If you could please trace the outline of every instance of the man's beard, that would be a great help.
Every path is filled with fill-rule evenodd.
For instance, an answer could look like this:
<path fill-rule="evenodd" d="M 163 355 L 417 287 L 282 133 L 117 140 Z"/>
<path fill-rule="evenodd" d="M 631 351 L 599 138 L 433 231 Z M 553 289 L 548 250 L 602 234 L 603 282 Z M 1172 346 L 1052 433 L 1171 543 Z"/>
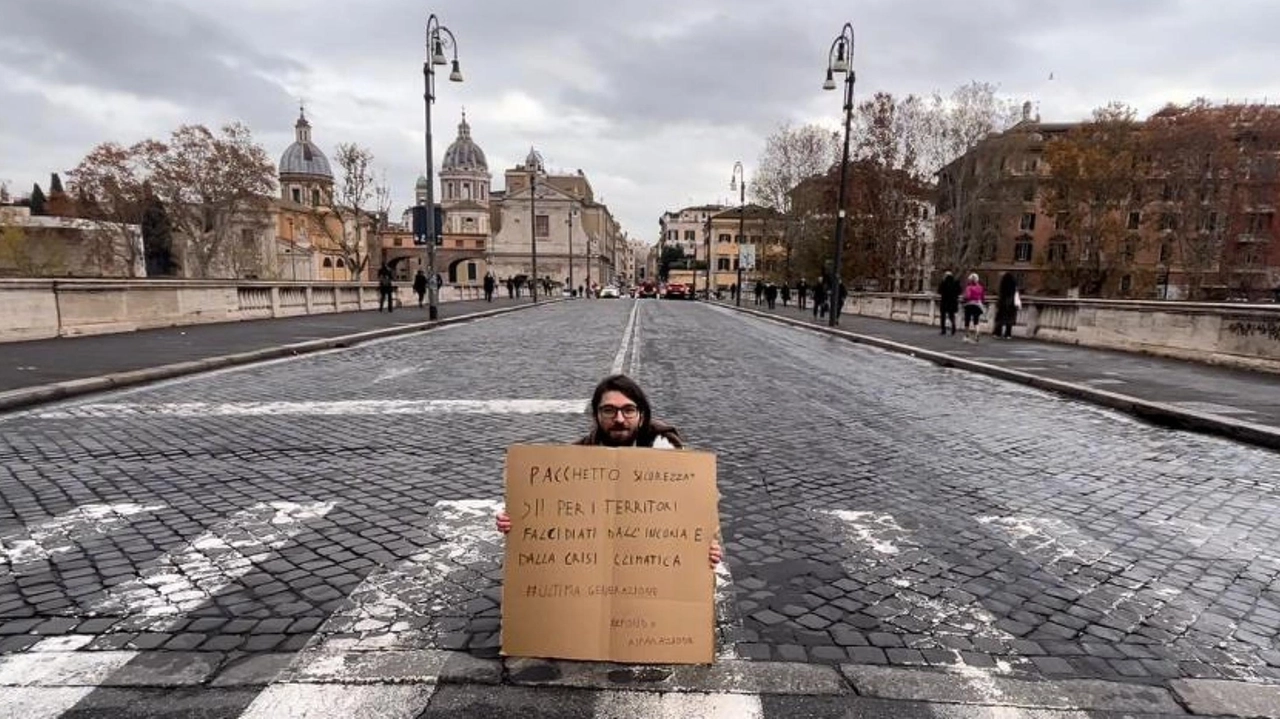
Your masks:
<path fill-rule="evenodd" d="M 635 443 L 639 434 L 639 429 L 638 425 L 634 430 L 629 430 L 624 427 L 617 430 L 611 430 L 606 427 L 600 427 L 599 435 L 601 439 L 601 444 L 607 446 L 631 446 Z"/>

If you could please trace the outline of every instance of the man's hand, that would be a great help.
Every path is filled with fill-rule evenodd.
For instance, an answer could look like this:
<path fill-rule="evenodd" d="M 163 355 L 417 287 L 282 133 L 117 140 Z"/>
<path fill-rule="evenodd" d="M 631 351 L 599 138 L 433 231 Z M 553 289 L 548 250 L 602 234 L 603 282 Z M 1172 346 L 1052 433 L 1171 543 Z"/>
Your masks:
<path fill-rule="evenodd" d="M 503 510 L 496 515 L 496 527 L 501 533 L 506 534 L 511 530 L 512 524 L 511 520 L 508 514 Z"/>
<path fill-rule="evenodd" d="M 722 548 L 718 541 L 712 540 L 709 549 L 709 558 L 710 566 L 713 568 L 720 563 L 723 557 L 723 553 Z"/>

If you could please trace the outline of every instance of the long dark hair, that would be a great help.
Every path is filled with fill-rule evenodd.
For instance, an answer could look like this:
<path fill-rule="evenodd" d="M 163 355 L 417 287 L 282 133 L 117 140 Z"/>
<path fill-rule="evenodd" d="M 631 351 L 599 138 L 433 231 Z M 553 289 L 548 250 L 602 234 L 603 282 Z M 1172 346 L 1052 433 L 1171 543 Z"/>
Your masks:
<path fill-rule="evenodd" d="M 645 393 L 635 381 L 625 374 L 614 374 L 603 379 L 595 388 L 588 411 L 595 423 L 597 419 L 597 410 L 605 394 L 612 391 L 618 392 L 624 395 L 635 404 L 642 416 L 639 429 L 642 434 L 648 431 L 652 419 L 651 406 Z"/>

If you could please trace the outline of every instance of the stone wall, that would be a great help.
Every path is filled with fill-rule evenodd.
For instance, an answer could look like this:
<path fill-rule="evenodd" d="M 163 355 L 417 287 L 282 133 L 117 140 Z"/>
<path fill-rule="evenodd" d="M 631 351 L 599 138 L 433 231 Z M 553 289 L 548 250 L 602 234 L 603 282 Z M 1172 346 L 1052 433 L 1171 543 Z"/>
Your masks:
<path fill-rule="evenodd" d="M 1209 303 L 1043 298 L 1025 297 L 1014 331 L 1017 336 L 1110 349 L 1115 349 L 1280 373 L 1280 304 Z M 935 326 L 938 322 L 937 298 L 931 295 L 851 294 L 846 305 L 845 313 Z"/>
<path fill-rule="evenodd" d="M 150 328 L 374 309 L 379 305 L 377 284 L 164 280 L 86 280 L 0 279 L 0 342 L 131 331 Z M 445 286 L 440 290 L 440 302 L 477 298 L 476 289 Z M 397 285 L 398 299 L 406 307 L 418 302 L 409 285 Z"/>

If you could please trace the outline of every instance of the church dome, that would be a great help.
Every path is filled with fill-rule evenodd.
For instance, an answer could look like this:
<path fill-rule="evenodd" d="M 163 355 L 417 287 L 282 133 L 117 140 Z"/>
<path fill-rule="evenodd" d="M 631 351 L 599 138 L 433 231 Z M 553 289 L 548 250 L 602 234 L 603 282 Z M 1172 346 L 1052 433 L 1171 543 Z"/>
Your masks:
<path fill-rule="evenodd" d="M 484 152 L 471 138 L 470 127 L 464 115 L 458 127 L 458 138 L 446 149 L 441 168 L 441 172 L 454 171 L 488 171 L 487 162 Z"/>
<path fill-rule="evenodd" d="M 284 151 L 279 164 L 279 174 L 284 175 L 300 175 L 317 177 L 332 180 L 333 176 L 327 157 L 310 139 L 310 124 L 301 113 L 295 127 L 296 140 Z"/>

